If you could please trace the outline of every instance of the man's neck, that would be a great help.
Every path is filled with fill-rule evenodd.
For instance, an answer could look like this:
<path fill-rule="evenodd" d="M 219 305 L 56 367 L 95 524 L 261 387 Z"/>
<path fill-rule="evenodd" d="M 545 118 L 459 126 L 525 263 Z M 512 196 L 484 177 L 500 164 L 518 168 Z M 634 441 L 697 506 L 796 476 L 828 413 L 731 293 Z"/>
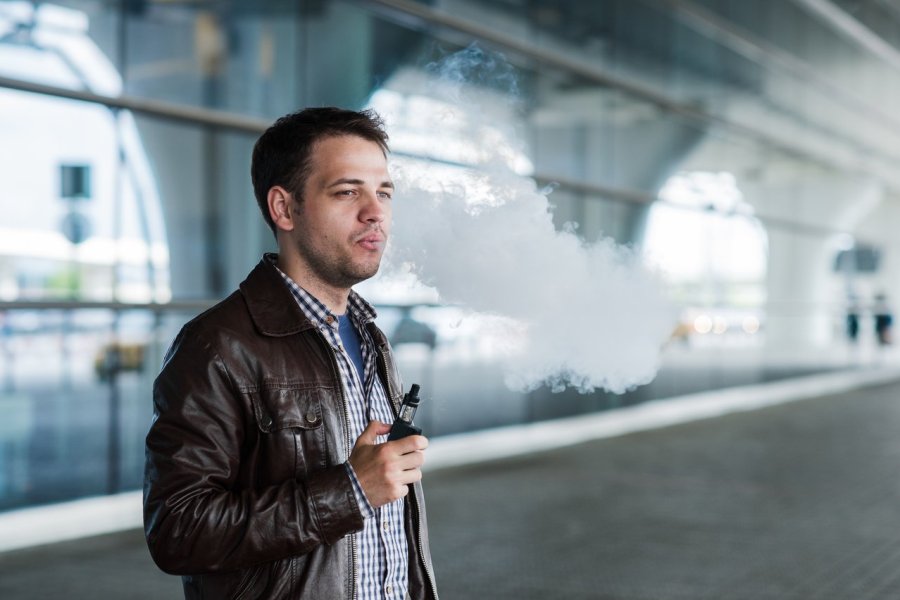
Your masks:
<path fill-rule="evenodd" d="M 278 254 L 277 267 L 307 292 L 326 306 L 329 311 L 336 315 L 346 314 L 350 288 L 338 288 L 328 284 L 315 275 L 301 260 L 291 260 L 290 256 L 285 254 Z"/>

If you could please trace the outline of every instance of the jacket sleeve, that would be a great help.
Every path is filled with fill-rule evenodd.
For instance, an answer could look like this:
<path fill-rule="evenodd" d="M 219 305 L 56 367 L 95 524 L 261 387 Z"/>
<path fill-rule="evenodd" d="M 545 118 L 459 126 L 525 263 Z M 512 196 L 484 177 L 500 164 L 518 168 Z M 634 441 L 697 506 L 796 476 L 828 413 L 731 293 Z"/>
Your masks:
<path fill-rule="evenodd" d="M 237 489 L 241 451 L 252 417 L 229 376 L 226 366 L 209 344 L 184 329 L 175 340 L 153 389 L 154 417 L 147 437 L 144 488 L 144 522 L 146 539 L 154 561 L 162 570 L 174 574 L 196 574 L 232 570 L 308 552 L 321 544 L 330 544 L 363 527 L 363 519 L 346 468 L 342 463 L 310 475 L 302 480 L 289 480 L 276 485 L 247 489 Z"/>

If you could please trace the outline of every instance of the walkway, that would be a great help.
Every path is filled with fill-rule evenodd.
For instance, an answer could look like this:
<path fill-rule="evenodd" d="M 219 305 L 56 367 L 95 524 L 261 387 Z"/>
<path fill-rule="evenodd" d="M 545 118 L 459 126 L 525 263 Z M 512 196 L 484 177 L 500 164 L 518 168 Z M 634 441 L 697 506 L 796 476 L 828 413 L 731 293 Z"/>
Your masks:
<path fill-rule="evenodd" d="M 443 600 L 576 600 L 599 599 L 634 600 L 855 600 L 900 598 L 900 382 L 596 441 L 530 455 L 428 472 L 426 482 L 434 557 Z M 0 599 L 49 598 L 155 600 L 180 597 L 179 581 L 154 570 L 138 531 L 128 532 L 0 554 Z"/>

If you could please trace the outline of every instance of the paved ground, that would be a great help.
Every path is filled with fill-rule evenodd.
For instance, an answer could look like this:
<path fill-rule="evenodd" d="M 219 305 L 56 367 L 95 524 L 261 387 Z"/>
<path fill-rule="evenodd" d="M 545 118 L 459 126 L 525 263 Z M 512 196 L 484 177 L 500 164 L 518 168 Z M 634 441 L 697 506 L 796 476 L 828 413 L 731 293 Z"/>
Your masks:
<path fill-rule="evenodd" d="M 607 440 L 521 458 L 430 473 L 426 479 L 435 563 L 443 600 L 466 599 L 766 600 L 771 599 L 824 600 L 900 599 L 900 383 L 844 395 L 827 397 Z M 154 570 L 138 531 L 126 533 L 0 555 L 0 598 L 12 600 L 38 598 L 162 599 L 180 597 L 178 581 Z"/>

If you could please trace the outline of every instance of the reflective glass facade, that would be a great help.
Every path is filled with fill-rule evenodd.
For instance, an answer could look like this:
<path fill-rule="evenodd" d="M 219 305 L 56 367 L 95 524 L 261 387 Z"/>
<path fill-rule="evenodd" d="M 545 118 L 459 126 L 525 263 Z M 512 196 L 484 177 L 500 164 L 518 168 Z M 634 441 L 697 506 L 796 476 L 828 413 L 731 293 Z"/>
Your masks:
<path fill-rule="evenodd" d="M 554 225 L 592 243 L 608 238 L 633 247 L 660 268 L 678 312 L 656 382 L 625 394 L 510 390 L 482 322 L 427 290 L 370 285 L 384 328 L 394 339 L 407 381 L 420 381 L 435 401 L 419 410 L 421 423 L 432 435 L 573 414 L 687 392 L 881 360 L 890 353 L 875 340 L 873 315 L 900 295 L 896 278 L 900 132 L 900 119 L 892 110 L 900 95 L 900 11 L 890 2 L 830 2 L 861 27 L 854 29 L 808 2 L 695 0 L 544 1 L 538 0 L 170 2 L 85 0 L 44 3 L 0 2 L 0 510 L 140 487 L 143 438 L 151 413 L 150 388 L 166 347 L 182 323 L 231 291 L 274 241 L 258 213 L 249 179 L 250 154 L 256 137 L 276 117 L 304 106 L 374 107 L 386 114 L 395 157 L 409 169 L 432 169 L 445 183 L 486 167 L 478 154 L 488 146 L 509 171 L 548 189 Z M 848 340 L 849 314 L 858 314 L 858 334 Z M 467 117 L 453 122 L 441 116 L 451 109 Z"/>

